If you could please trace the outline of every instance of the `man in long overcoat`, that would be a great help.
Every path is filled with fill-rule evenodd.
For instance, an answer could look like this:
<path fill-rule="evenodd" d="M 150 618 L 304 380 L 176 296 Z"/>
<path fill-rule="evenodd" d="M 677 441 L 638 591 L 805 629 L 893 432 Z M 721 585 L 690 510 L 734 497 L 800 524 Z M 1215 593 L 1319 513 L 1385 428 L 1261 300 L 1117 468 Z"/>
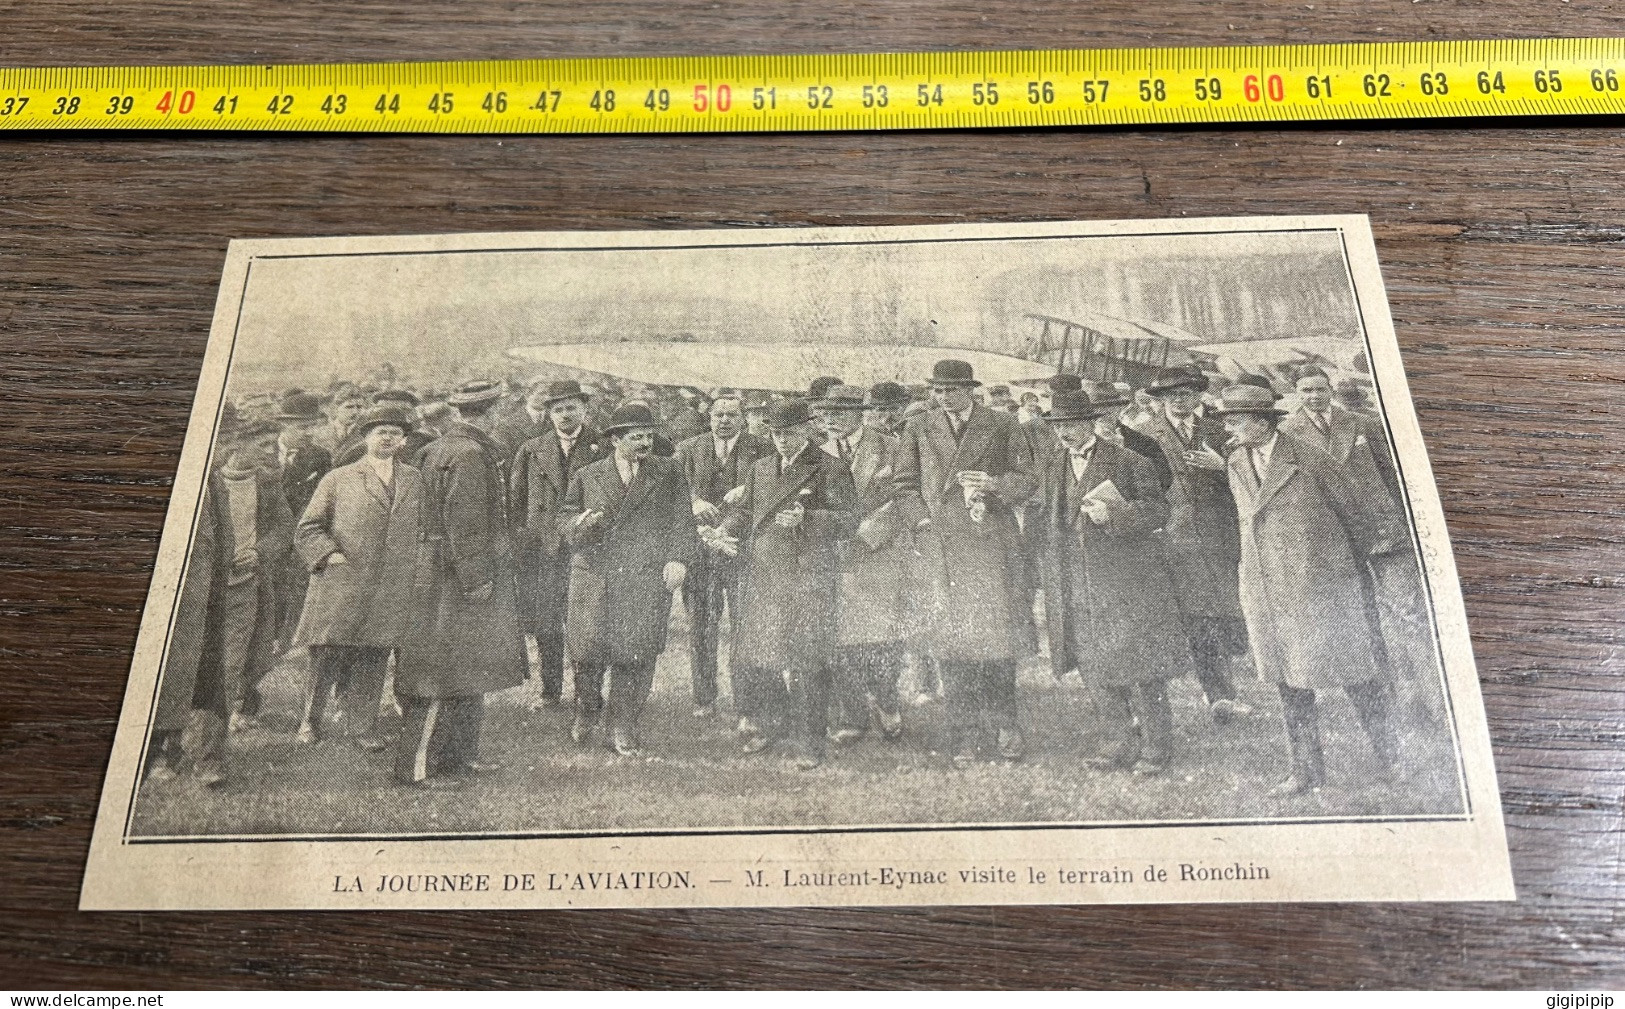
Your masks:
<path fill-rule="evenodd" d="M 274 666 L 277 611 L 276 577 L 293 545 L 294 519 L 284 494 L 277 463 L 279 425 L 263 420 L 239 431 L 224 465 L 216 470 L 224 511 L 229 521 L 231 555 L 226 580 L 217 598 L 221 611 L 223 677 L 229 712 L 229 729 L 235 733 L 251 725 L 260 707 L 259 683 Z"/>
<path fill-rule="evenodd" d="M 1398 474 L 1381 417 L 1347 409 L 1334 401 L 1331 381 L 1324 370 L 1311 364 L 1295 373 L 1295 386 L 1300 402 L 1299 408 L 1283 420 L 1279 430 L 1327 452 L 1355 485 L 1368 507 L 1380 511 L 1399 527 L 1404 521 Z M 1411 704 L 1435 719 L 1443 718 L 1443 701 L 1419 559 L 1414 547 L 1404 547 L 1371 559 L 1378 605 L 1383 664 L 1392 664 L 1403 674 L 1397 679 Z"/>
<path fill-rule="evenodd" d="M 746 753 L 761 752 L 777 737 L 787 736 L 795 747 L 797 767 L 810 770 L 824 760 L 831 686 L 831 662 L 838 621 L 839 544 L 852 535 L 858 525 L 857 498 L 848 466 L 820 451 L 814 441 L 818 434 L 807 401 L 795 397 L 772 404 L 766 420 L 775 451 L 750 466 L 742 498 L 726 519 L 726 529 L 740 541 L 744 570 L 741 582 L 742 614 L 734 635 L 731 669 L 735 703 L 742 716 L 741 729 Z"/>
<path fill-rule="evenodd" d="M 851 539 L 841 544 L 840 608 L 834 665 L 834 681 L 840 715 L 834 738 L 842 743 L 861 736 L 873 722 L 886 739 L 898 739 L 903 729 L 897 684 L 903 667 L 904 610 L 909 539 L 895 504 L 894 464 L 899 440 L 863 423 L 867 404 L 863 389 L 835 385 L 818 405 L 826 437 L 821 449 L 849 466 L 858 499 L 859 524 Z"/>
<path fill-rule="evenodd" d="M 412 427 L 411 413 L 399 407 L 380 406 L 367 413 L 356 428 L 366 444 L 364 458 L 325 474 L 299 520 L 295 538 L 297 551 L 310 574 L 308 591 L 294 644 L 311 648 L 311 668 L 299 738 L 314 743 L 321 735 L 326 701 L 336 686 L 340 689 L 344 731 L 364 750 L 381 750 L 387 745 L 374 733 L 391 651 L 401 647 L 418 616 L 412 595 L 420 543 L 423 490 L 420 472 L 395 458 Z"/>
<path fill-rule="evenodd" d="M 448 400 L 453 418 L 423 454 L 424 505 L 423 534 L 426 554 L 416 586 L 423 596 L 423 612 L 398 657 L 395 688 L 405 717 L 394 770 L 400 783 L 431 788 L 457 787 L 456 777 L 496 770 L 495 764 L 480 760 L 479 745 L 485 694 L 522 684 L 527 663 L 517 618 L 502 449 L 489 435 L 492 406 L 502 397 L 499 384 L 488 380 L 465 383 Z"/>
<path fill-rule="evenodd" d="M 1362 500 L 1358 490 L 1326 453 L 1277 430 L 1281 415 L 1271 392 L 1250 385 L 1226 388 L 1217 413 L 1238 445 L 1228 461 L 1228 477 L 1238 508 L 1241 545 L 1240 594 L 1256 665 L 1262 678 L 1278 684 L 1291 752 L 1291 772 L 1272 793 L 1295 794 L 1318 788 L 1325 781 L 1316 692 L 1337 687 L 1349 695 L 1381 767 L 1391 770 L 1398 762 L 1398 742 L 1390 713 L 1391 685 L 1377 661 L 1376 606 L 1369 579 L 1367 558 L 1391 550 L 1398 539 L 1392 526 Z"/>
<path fill-rule="evenodd" d="M 558 517 L 559 528 L 572 550 L 566 635 L 575 672 L 576 720 L 571 736 L 583 742 L 602 710 L 606 745 L 625 757 L 639 753 L 637 723 L 652 686 L 656 661 L 666 644 L 672 594 L 680 589 L 696 552 L 689 487 L 678 462 L 653 454 L 656 420 L 647 405 L 636 403 L 617 408 L 604 431 L 614 444 L 612 455 L 582 469 L 572 479 Z"/>
<path fill-rule="evenodd" d="M 925 597 L 931 651 L 940 668 L 954 733 L 955 763 L 963 767 L 975 762 L 991 735 L 1003 759 L 1020 760 L 1025 750 L 1017 719 L 1015 680 L 1018 660 L 1033 650 L 1032 613 L 1024 604 L 1024 557 L 1014 509 L 1026 502 L 1036 488 L 1029 442 L 1012 416 L 976 404 L 969 390 L 979 385 L 968 362 L 944 359 L 935 365 L 929 388 L 940 409 L 919 414 L 906 425 L 895 463 L 897 503 L 931 580 Z"/>
<path fill-rule="evenodd" d="M 312 434 L 321 421 L 320 400 L 312 394 L 294 391 L 283 398 L 275 420 L 282 426 L 279 438 L 279 458 L 281 481 L 291 514 L 296 520 L 302 515 L 322 476 L 332 468 L 332 454 L 313 443 Z M 291 648 L 308 586 L 308 570 L 296 551 L 290 551 L 283 560 L 276 577 L 278 599 L 277 650 L 284 653 Z"/>
<path fill-rule="evenodd" d="M 565 624 L 571 555 L 558 527 L 559 509 L 575 473 L 606 456 L 612 449 L 608 438 L 586 424 L 587 396 L 578 381 L 562 379 L 532 393 L 530 403 L 539 404 L 552 424 L 546 432 L 522 443 L 513 459 L 509 481 L 509 508 L 515 526 L 519 611 L 522 630 L 536 638 L 542 706 L 559 704 L 564 684 Z"/>
<path fill-rule="evenodd" d="M 1105 411 L 1081 391 L 1057 393 L 1048 420 L 1062 443 L 1039 461 L 1041 479 L 1036 529 L 1052 659 L 1060 669 L 1075 668 L 1101 685 L 1106 729 L 1114 741 L 1097 765 L 1144 774 L 1159 774 L 1169 759 L 1173 736 L 1166 681 L 1189 672 L 1192 662 L 1185 636 L 1174 617 L 1175 595 L 1155 532 L 1167 519 L 1168 508 L 1155 468 L 1140 455 L 1097 435 L 1094 425 Z"/>
<path fill-rule="evenodd" d="M 1208 414 L 1200 395 L 1209 385 L 1205 374 L 1193 367 L 1172 367 L 1160 371 L 1147 388 L 1160 409 L 1148 413 L 1137 425 L 1141 433 L 1157 442 L 1172 473 L 1172 483 L 1167 492 L 1170 512 L 1162 537 L 1171 569 L 1182 622 L 1195 662 L 1195 672 L 1214 717 L 1221 721 L 1251 713 L 1251 707 L 1239 699 L 1230 671 L 1230 658 L 1246 651 L 1246 626 L 1242 619 L 1238 588 L 1240 545 L 1235 503 L 1226 474 L 1226 434 L 1222 420 Z"/>
<path fill-rule="evenodd" d="M 174 622 L 164 659 L 147 758 L 148 780 L 159 782 L 173 779 L 180 768 L 189 763 L 195 777 L 213 787 L 225 781 L 222 758 L 227 712 L 223 667 L 223 593 L 231 571 L 231 518 L 222 510 L 225 493 L 217 474 L 211 471 L 205 478 L 195 531 L 175 609 Z"/>
<path fill-rule="evenodd" d="M 700 537 L 700 549 L 682 589 L 689 618 L 692 697 L 697 717 L 712 715 L 718 692 L 717 678 L 720 626 L 725 609 L 736 624 L 740 611 L 737 545 L 722 529 L 730 494 L 736 502 L 743 495 L 745 476 L 751 464 L 774 451 L 770 440 L 745 432 L 741 395 L 735 390 L 719 390 L 709 407 L 710 431 L 678 443 L 675 456 L 688 481 L 693 519 Z"/>

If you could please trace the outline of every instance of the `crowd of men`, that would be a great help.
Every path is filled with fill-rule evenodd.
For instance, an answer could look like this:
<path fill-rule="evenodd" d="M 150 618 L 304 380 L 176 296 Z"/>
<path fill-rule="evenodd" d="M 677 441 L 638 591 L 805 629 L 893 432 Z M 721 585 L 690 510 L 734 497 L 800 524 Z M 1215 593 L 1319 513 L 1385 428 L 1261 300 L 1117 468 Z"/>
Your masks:
<path fill-rule="evenodd" d="M 1383 773 L 1404 774 L 1396 697 L 1432 667 L 1419 579 L 1385 427 L 1374 413 L 1337 404 L 1327 372 L 1311 366 L 1296 374 L 1290 413 L 1267 378 L 1248 376 L 1217 391 L 1196 367 L 1165 368 L 1141 390 L 1057 374 L 1045 396 L 982 386 L 967 362 L 943 359 L 920 386 L 851 387 L 832 375 L 799 394 L 629 389 L 620 397 L 591 393 L 573 380 L 539 381 L 512 400 L 498 381 L 473 381 L 427 403 L 407 389 L 290 391 L 261 416 L 229 409 L 220 424 L 164 665 L 149 757 L 149 781 L 187 773 L 219 785 L 230 736 L 256 724 L 261 681 L 280 658 L 309 650 L 299 741 L 338 741 L 389 755 L 401 785 L 441 790 L 498 769 L 480 751 L 485 696 L 536 679 L 536 706 L 574 705 L 570 739 L 632 757 L 644 751 L 639 728 L 678 595 L 687 620 L 693 716 L 719 718 L 719 658 L 726 660 L 740 753 L 782 752 L 808 770 L 864 736 L 899 741 L 914 702 L 942 701 L 949 739 L 932 741 L 960 767 L 1026 755 L 1016 671 L 1045 638 L 1054 676 L 1080 675 L 1096 690 L 1099 724 L 1077 730 L 1097 769 L 1156 776 L 1177 758 L 1168 683 L 1191 675 L 1215 723 L 1260 722 L 1233 682 L 1247 664 L 1279 689 L 1289 761 L 1276 793 L 1301 794 L 1325 783 L 1318 698 L 1333 688 L 1347 694 Z M 379 722 L 391 672 L 400 726 Z"/>

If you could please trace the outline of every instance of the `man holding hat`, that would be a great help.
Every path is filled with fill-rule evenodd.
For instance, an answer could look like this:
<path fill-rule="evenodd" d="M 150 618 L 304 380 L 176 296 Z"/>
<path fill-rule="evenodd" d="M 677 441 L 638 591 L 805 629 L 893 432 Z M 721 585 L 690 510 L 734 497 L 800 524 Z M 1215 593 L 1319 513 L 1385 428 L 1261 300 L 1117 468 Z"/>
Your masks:
<path fill-rule="evenodd" d="M 526 670 L 523 641 L 517 620 L 502 449 L 491 436 L 492 409 L 503 396 L 498 382 L 484 380 L 465 383 L 449 397 L 450 417 L 441 436 L 423 452 L 423 532 L 428 570 L 418 579 L 428 606 L 398 658 L 395 689 L 403 707 L 404 723 L 394 771 L 402 784 L 433 788 L 457 787 L 456 777 L 496 770 L 496 766 L 478 759 L 485 694 L 521 684 Z"/>
<path fill-rule="evenodd" d="M 319 398 L 296 389 L 283 397 L 275 420 L 281 427 L 278 442 L 278 459 L 283 491 L 293 518 L 297 521 L 314 493 L 319 481 L 332 467 L 332 457 L 328 451 L 314 444 L 312 434 L 322 419 Z M 291 648 L 308 586 L 308 569 L 295 551 L 290 551 L 284 558 L 276 575 L 278 607 L 276 644 L 278 653 L 285 653 Z"/>
<path fill-rule="evenodd" d="M 746 472 L 756 460 L 774 453 L 771 441 L 746 432 L 741 393 L 732 389 L 719 389 L 710 401 L 708 416 L 711 429 L 677 444 L 675 458 L 683 469 L 692 499 L 691 510 L 701 546 L 682 590 L 689 618 L 692 697 L 697 718 L 713 714 L 717 695 L 718 651 L 721 620 L 725 607 L 736 624 L 741 610 L 737 541 L 724 530 L 725 510 L 743 497 Z"/>
<path fill-rule="evenodd" d="M 420 472 L 396 458 L 414 422 L 409 411 L 397 405 L 380 405 L 366 413 L 356 428 L 367 450 L 363 458 L 324 475 L 297 525 L 294 543 L 310 582 L 294 644 L 310 648 L 312 667 L 299 734 L 302 743 L 320 739 L 327 696 L 337 687 L 342 692 L 343 729 L 364 750 L 382 750 L 387 744 L 376 736 L 376 723 L 390 652 L 401 647 L 418 615 L 412 593 L 420 537 L 423 487 Z"/>
<path fill-rule="evenodd" d="M 1291 754 L 1291 772 L 1270 794 L 1292 795 L 1320 788 L 1325 778 L 1316 692 L 1337 687 L 1347 694 L 1369 739 L 1379 766 L 1387 773 L 1399 763 L 1398 740 L 1391 717 L 1391 686 L 1377 662 L 1376 606 L 1367 577 L 1367 558 L 1396 548 L 1398 532 L 1362 500 L 1357 489 L 1327 454 L 1278 430 L 1283 415 L 1272 392 L 1245 384 L 1226 388 L 1216 413 L 1237 445 L 1227 464 L 1228 481 L 1238 507 L 1240 539 L 1240 599 L 1259 675 L 1279 687 Z"/>
<path fill-rule="evenodd" d="M 616 408 L 604 430 L 613 445 L 613 453 L 574 474 L 558 514 L 559 531 L 572 549 L 566 630 L 568 647 L 575 670 L 576 718 L 571 738 L 583 743 L 602 714 L 605 744 L 623 757 L 639 754 L 638 721 L 652 686 L 657 657 L 665 648 L 673 593 L 681 589 L 696 551 L 689 488 L 680 463 L 653 453 L 658 420 L 647 405 L 636 401 Z"/>
<path fill-rule="evenodd" d="M 1200 398 L 1209 381 L 1198 368 L 1183 366 L 1162 369 L 1147 388 L 1160 407 L 1139 423 L 1139 432 L 1157 442 L 1173 476 L 1168 492 L 1170 511 L 1163 538 L 1174 579 L 1172 601 L 1177 603 L 1195 662 L 1196 675 L 1215 719 L 1224 721 L 1251 713 L 1251 707 L 1239 699 L 1230 672 L 1230 657 L 1246 653 L 1247 641 L 1238 592 L 1239 537 L 1235 501 L 1226 474 L 1227 434 L 1223 422 L 1208 413 Z"/>
<path fill-rule="evenodd" d="M 969 362 L 949 359 L 936 363 L 930 382 L 931 397 L 941 408 L 915 416 L 905 427 L 895 465 L 897 505 L 932 581 L 927 599 L 930 648 L 940 667 L 955 740 L 955 764 L 968 767 L 993 742 L 1003 759 L 1019 760 L 1026 750 L 1017 719 L 1015 679 L 1018 660 L 1033 649 L 1031 611 L 1024 604 L 1025 563 L 1015 512 L 1036 490 L 1030 444 L 1014 418 L 976 403 L 971 391 L 978 385 Z"/>
<path fill-rule="evenodd" d="M 895 504 L 894 464 L 899 440 L 863 424 L 866 401 L 863 389 L 836 385 L 828 390 L 818 407 L 826 437 L 821 450 L 849 467 L 857 496 L 859 523 L 851 539 L 841 544 L 840 605 L 833 670 L 838 712 L 834 738 L 841 743 L 861 736 L 872 723 L 887 740 L 899 738 L 903 729 L 897 685 L 903 666 L 907 550 L 910 543 Z"/>
<path fill-rule="evenodd" d="M 1115 401 L 1095 405 L 1084 391 L 1057 393 L 1048 419 L 1061 444 L 1040 460 L 1041 485 L 1035 523 L 1052 661 L 1058 673 L 1074 668 L 1103 684 L 1102 709 L 1114 744 L 1092 762 L 1101 768 L 1160 774 L 1169 758 L 1174 736 L 1166 682 L 1189 671 L 1192 659 L 1180 627 L 1167 616 L 1173 589 L 1154 532 L 1164 524 L 1169 510 L 1154 468 L 1146 459 L 1098 433 L 1096 425 L 1106 417 L 1114 418 L 1108 430 L 1115 433 Z"/>
<path fill-rule="evenodd" d="M 548 431 L 524 442 L 514 456 L 509 477 L 509 507 L 514 526 L 520 624 L 523 631 L 536 639 L 543 706 L 557 705 L 561 700 L 564 680 L 565 622 L 570 566 L 569 550 L 559 530 L 560 507 L 575 473 L 608 455 L 611 450 L 610 439 L 586 424 L 588 396 L 575 379 L 551 382 L 538 394 L 533 390 L 526 407 L 539 402 L 550 424 Z"/>
<path fill-rule="evenodd" d="M 813 769 L 824 759 L 831 686 L 831 659 L 837 631 L 840 566 L 838 547 L 858 526 L 857 499 L 848 465 L 816 448 L 817 431 L 807 401 L 797 398 L 777 401 L 768 411 L 768 426 L 775 451 L 750 465 L 741 499 L 728 516 L 724 527 L 740 541 L 744 571 L 741 582 L 742 613 L 733 642 L 731 675 L 745 753 L 761 752 L 776 738 L 788 735 L 795 747 L 797 767 Z"/>

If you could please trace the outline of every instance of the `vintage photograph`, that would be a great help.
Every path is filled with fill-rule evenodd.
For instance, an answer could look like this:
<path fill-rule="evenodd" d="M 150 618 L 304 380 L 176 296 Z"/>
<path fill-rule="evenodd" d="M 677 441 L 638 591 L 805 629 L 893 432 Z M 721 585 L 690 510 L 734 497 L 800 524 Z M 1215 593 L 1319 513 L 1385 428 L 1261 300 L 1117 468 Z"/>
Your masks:
<path fill-rule="evenodd" d="M 1472 823 L 1499 814 L 1458 588 L 1363 217 L 919 228 L 514 235 L 234 243 L 98 828 L 98 848 L 241 842 L 785 834 L 1095 826 Z"/>

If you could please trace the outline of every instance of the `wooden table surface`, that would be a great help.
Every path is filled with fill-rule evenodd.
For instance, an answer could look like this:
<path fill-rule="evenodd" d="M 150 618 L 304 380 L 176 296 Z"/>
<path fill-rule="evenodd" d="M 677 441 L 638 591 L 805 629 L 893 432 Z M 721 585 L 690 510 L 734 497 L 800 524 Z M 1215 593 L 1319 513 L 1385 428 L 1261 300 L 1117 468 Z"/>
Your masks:
<path fill-rule="evenodd" d="M 701 137 L 6 136 L 0 139 L 0 398 L 8 418 L 0 462 L 0 984 L 35 987 L 352 986 L 1504 986 L 1569 989 L 1625 984 L 1621 861 L 1625 669 L 1617 629 L 1625 564 L 1622 542 L 1625 224 L 1620 122 L 1601 120 L 1337 127 L 1068 130 Z M 1520 900 L 1514 904 L 1189 906 L 556 913 L 78 914 L 76 893 L 137 626 L 211 316 L 224 248 L 230 237 L 510 230 L 893 224 L 1334 212 L 1371 214 L 1409 378 L 1455 544 L 1495 748 Z M 1625 12 L 1606 0 L 1399 0 L 1064 2 L 678 0 L 661 4 L 594 0 L 299 3 L 29 0 L 4 10 L 0 65 L 312 61 L 596 55 L 1179 45 L 1625 35 Z"/>

